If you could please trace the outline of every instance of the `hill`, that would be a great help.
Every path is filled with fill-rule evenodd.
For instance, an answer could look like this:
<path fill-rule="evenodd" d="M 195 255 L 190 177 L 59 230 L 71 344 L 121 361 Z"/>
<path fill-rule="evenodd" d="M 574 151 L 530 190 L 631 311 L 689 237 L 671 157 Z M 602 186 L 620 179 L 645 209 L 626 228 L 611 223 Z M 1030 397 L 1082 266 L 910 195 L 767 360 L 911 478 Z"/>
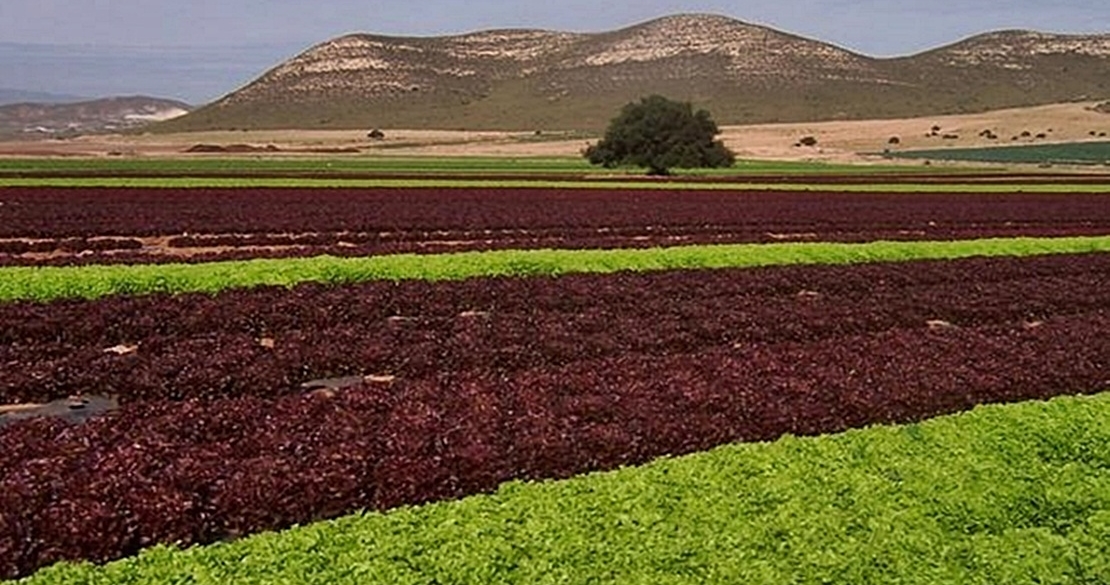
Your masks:
<path fill-rule="evenodd" d="M 178 101 L 141 96 L 116 97 L 67 103 L 41 103 L 27 102 L 0 106 L 0 136 L 59 136 L 127 130 L 166 120 L 186 114 L 193 108 L 189 105 Z"/>
<path fill-rule="evenodd" d="M 1110 35 L 1059 35 L 1022 31 L 988 33 L 917 55 L 884 59 L 869 57 L 822 42 L 717 15 L 677 15 L 610 32 L 585 34 L 532 30 L 499 30 L 444 37 L 392 37 L 363 34 L 347 35 L 316 46 L 266 72 L 255 81 L 213 103 L 159 128 L 167 131 L 243 128 L 353 128 L 384 127 L 475 129 L 599 129 L 620 105 L 649 93 L 660 93 L 709 108 L 721 124 L 900 117 L 971 112 L 1110 96 Z"/>

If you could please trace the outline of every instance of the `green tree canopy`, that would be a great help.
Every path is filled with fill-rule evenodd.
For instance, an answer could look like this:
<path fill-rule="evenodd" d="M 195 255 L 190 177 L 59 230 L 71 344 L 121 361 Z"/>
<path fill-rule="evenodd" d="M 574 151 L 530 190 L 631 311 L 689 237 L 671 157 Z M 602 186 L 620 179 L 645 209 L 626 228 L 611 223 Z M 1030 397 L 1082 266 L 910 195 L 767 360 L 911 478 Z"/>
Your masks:
<path fill-rule="evenodd" d="M 690 103 L 673 101 L 657 94 L 624 106 L 618 116 L 611 121 L 603 139 L 587 148 L 583 155 L 593 164 L 598 164 L 608 168 L 631 165 L 647 168 L 650 175 L 666 175 L 673 168 L 729 167 L 735 162 L 735 155 L 715 138 L 720 132 L 707 110 L 695 111 Z"/>

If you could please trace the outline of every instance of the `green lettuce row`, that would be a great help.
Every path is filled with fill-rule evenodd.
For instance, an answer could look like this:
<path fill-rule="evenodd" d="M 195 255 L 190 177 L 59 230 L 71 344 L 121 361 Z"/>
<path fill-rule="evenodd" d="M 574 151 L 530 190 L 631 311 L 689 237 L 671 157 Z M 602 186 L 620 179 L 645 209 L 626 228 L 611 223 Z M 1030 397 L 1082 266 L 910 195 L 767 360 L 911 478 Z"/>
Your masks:
<path fill-rule="evenodd" d="M 1007 238 L 937 242 L 799 243 L 690 246 L 646 249 L 592 250 L 510 250 L 429 255 L 409 254 L 354 258 L 320 257 L 285 259 L 263 259 L 195 264 L 105 265 L 61 267 L 0 267 L 0 301 L 30 300 L 45 301 L 64 298 L 92 299 L 115 294 L 132 294 L 202 292 L 214 293 L 226 289 L 271 285 L 291 286 L 308 281 L 341 284 L 380 279 L 412 279 L 441 280 L 491 276 L 525 276 L 677 269 L 727 268 L 795 264 L 834 264 L 1011 255 L 1023 256 L 1044 254 L 1110 252 L 1110 236 L 1058 238 Z"/>
<path fill-rule="evenodd" d="M 495 494 L 381 513 L 368 513 L 183 551 L 162 545 L 105 566 L 58 564 L 25 579 L 26 585 L 162 583 L 222 584 L 503 583 L 868 583 L 937 584 L 1110 583 L 1110 407 L 1110 394 L 1001 406 L 979 407 L 970 412 L 905 426 L 876 427 L 816 438 L 785 437 L 773 443 L 733 445 L 694 455 L 556 482 L 504 484 Z"/>

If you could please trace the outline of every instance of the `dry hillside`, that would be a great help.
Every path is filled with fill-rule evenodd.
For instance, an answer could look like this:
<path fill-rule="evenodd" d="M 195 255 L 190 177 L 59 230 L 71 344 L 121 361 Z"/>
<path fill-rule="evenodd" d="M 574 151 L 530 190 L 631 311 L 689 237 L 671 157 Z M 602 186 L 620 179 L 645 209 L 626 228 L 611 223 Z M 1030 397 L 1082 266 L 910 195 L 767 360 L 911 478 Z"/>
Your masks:
<path fill-rule="evenodd" d="M 910 57 L 876 59 L 830 45 L 722 16 L 678 14 L 608 33 L 578 34 L 531 30 L 502 30 L 443 37 L 390 37 L 365 34 L 349 35 L 320 44 L 263 74 L 257 80 L 188 116 L 160 126 L 163 131 L 257 128 L 383 128 L 599 130 L 621 104 L 655 92 L 708 108 L 722 124 L 901 117 L 968 112 L 1106 97 L 1110 92 L 1110 35 L 1069 36 L 1017 31 L 990 33 Z"/>

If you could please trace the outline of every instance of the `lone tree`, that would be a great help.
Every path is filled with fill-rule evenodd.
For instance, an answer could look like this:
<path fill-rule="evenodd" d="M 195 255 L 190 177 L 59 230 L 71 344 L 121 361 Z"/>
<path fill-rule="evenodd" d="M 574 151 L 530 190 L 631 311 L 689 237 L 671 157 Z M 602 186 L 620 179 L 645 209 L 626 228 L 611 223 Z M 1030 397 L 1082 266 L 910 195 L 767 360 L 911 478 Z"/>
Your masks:
<path fill-rule="evenodd" d="M 735 155 L 715 138 L 720 132 L 707 110 L 694 111 L 690 103 L 677 102 L 658 95 L 653 95 L 624 106 L 618 116 L 611 121 L 603 139 L 585 150 L 584 155 L 591 163 L 609 168 L 626 165 L 632 165 L 647 168 L 650 175 L 668 175 L 671 168 L 729 167 L 735 162 Z"/>

